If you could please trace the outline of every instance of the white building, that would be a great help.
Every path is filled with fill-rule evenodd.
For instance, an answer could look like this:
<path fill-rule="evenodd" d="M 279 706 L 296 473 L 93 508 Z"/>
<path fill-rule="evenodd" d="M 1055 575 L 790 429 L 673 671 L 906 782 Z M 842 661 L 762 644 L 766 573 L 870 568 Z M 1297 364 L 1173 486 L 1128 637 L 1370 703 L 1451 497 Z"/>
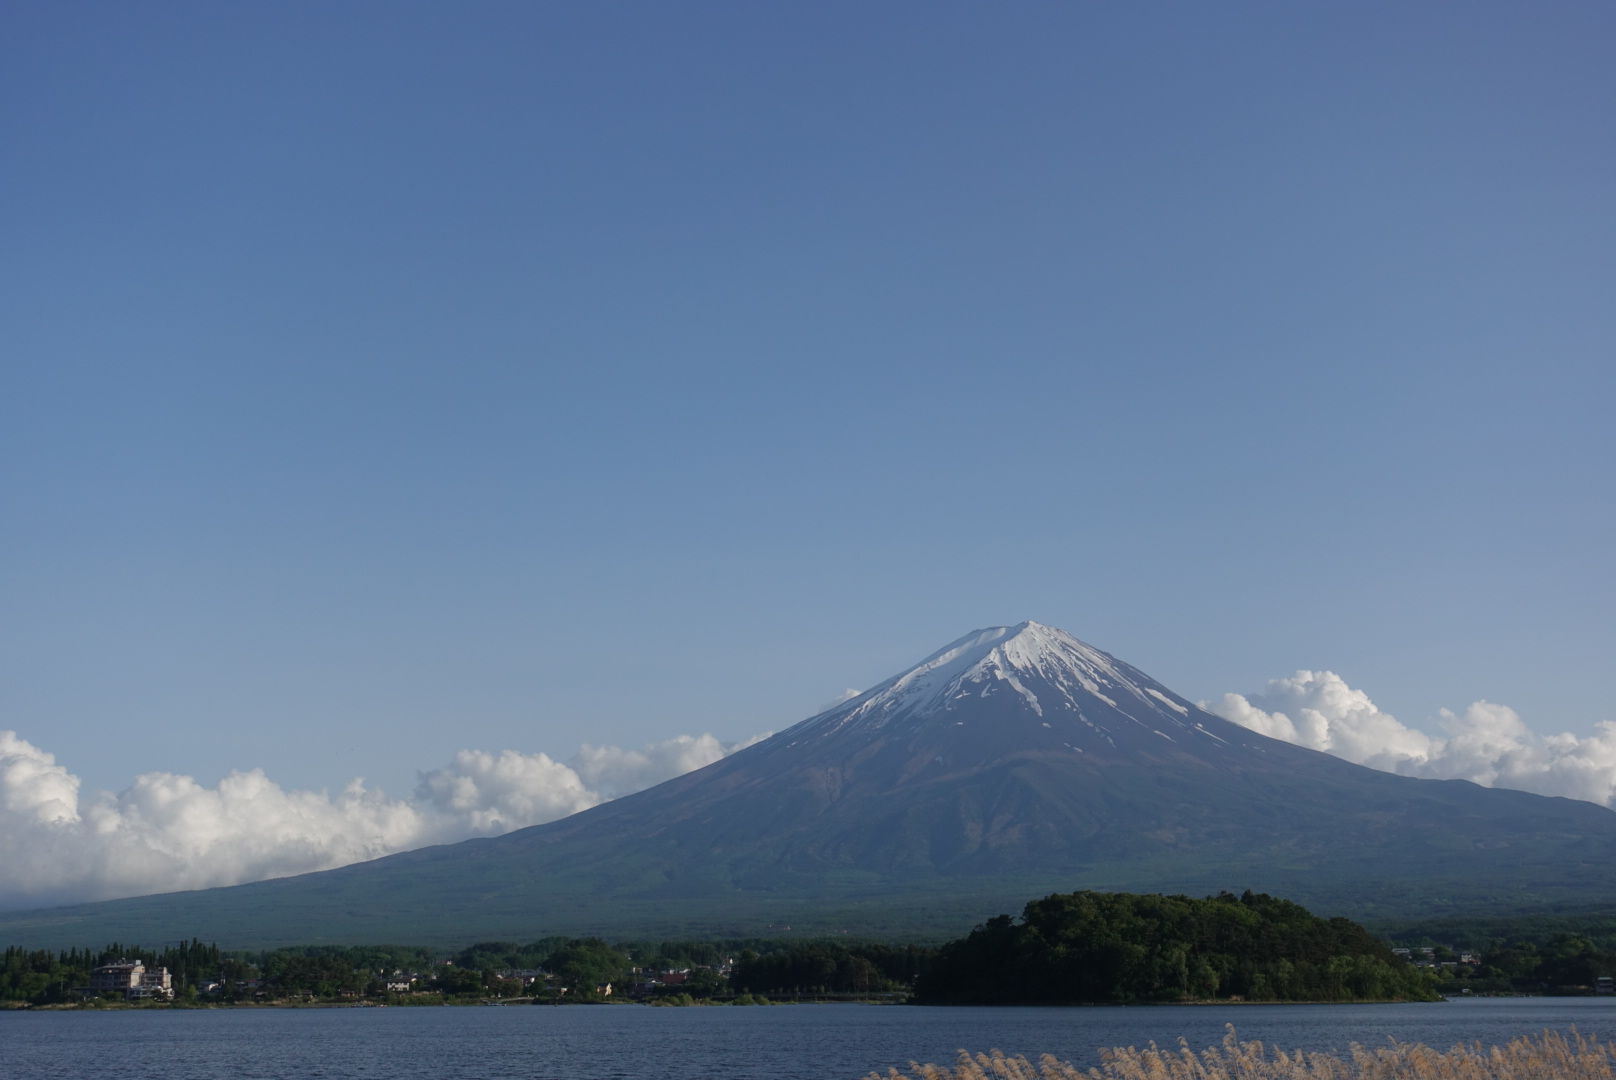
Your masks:
<path fill-rule="evenodd" d="M 98 966 L 92 971 L 89 988 L 92 993 L 120 992 L 129 1000 L 158 998 L 170 1001 L 173 997 L 172 980 L 168 969 L 162 967 L 147 969 L 141 961 L 120 960 L 113 963 Z"/>

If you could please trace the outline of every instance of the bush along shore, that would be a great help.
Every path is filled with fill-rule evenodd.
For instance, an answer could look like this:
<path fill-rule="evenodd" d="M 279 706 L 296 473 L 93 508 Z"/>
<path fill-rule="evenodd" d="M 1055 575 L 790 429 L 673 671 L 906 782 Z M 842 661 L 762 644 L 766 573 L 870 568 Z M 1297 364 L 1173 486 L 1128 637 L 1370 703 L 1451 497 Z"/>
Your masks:
<path fill-rule="evenodd" d="M 1035 1065 L 1024 1056 L 1008 1057 L 997 1051 L 974 1055 L 963 1052 L 954 1066 L 912 1064 L 910 1073 L 869 1074 L 864 1080 L 1613 1080 L 1616 1045 L 1594 1041 L 1574 1032 L 1570 1038 L 1548 1030 L 1540 1037 L 1523 1037 L 1500 1047 L 1458 1045 L 1443 1053 L 1423 1045 L 1395 1043 L 1373 1051 L 1354 1044 L 1349 1054 L 1270 1051 L 1260 1042 L 1239 1042 L 1232 1025 L 1222 1047 L 1195 1053 L 1182 1038 L 1177 1050 L 1117 1048 L 1102 1052 L 1103 1063 L 1099 1068 L 1084 1070 L 1045 1054 Z"/>

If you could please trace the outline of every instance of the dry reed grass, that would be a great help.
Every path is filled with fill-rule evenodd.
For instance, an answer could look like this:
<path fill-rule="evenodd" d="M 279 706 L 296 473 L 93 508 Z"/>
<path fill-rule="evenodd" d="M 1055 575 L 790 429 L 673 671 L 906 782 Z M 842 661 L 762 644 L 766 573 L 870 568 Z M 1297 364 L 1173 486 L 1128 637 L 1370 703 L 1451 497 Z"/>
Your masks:
<path fill-rule="evenodd" d="M 1007 1057 L 998 1051 L 973 1056 L 963 1050 L 955 1067 L 911 1063 L 911 1074 L 890 1070 L 887 1078 L 873 1072 L 864 1080 L 1615 1080 L 1616 1044 L 1597 1042 L 1572 1029 L 1570 1038 L 1553 1031 L 1514 1040 L 1505 1046 L 1459 1045 L 1444 1053 L 1421 1044 L 1395 1043 L 1372 1051 L 1354 1043 L 1349 1054 L 1270 1051 L 1260 1041 L 1240 1042 L 1232 1024 L 1222 1044 L 1197 1054 L 1180 1038 L 1178 1050 L 1119 1048 L 1102 1051 L 1102 1067 L 1084 1070 L 1045 1054 L 1036 1064 L 1021 1056 Z"/>

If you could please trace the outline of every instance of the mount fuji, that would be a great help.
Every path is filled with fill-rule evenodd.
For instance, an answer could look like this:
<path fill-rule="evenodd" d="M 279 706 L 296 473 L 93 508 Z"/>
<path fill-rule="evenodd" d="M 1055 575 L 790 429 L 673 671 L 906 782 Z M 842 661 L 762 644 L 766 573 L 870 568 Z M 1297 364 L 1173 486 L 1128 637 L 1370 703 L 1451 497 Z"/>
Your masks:
<path fill-rule="evenodd" d="M 1055 628 L 1030 622 L 975 631 L 864 693 L 703 769 L 553 823 L 303 876 L 231 887 L 0 916 L 0 937 L 28 944 L 200 937 L 240 946 L 319 941 L 460 941 L 593 932 L 615 935 L 726 935 L 845 931 L 873 935 L 943 936 L 1046 892 L 1091 888 L 1201 893 L 1246 887 L 1290 896 L 1326 913 L 1364 918 L 1517 912 L 1607 903 L 1616 882 L 1616 812 L 1586 802 L 1387 774 L 1257 734 L 1201 709 L 1137 669 Z"/>

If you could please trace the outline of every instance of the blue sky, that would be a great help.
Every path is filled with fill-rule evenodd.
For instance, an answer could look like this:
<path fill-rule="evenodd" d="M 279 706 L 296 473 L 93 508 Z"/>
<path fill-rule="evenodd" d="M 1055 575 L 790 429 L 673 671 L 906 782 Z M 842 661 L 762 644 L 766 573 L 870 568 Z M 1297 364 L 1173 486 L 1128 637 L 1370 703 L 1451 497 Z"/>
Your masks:
<path fill-rule="evenodd" d="M 1536 730 L 1584 732 L 1613 717 L 1616 334 L 1616 13 L 1607 5 L 8 4 L 0 14 L 0 726 L 52 751 L 93 789 L 157 768 L 212 778 L 258 765 L 283 784 L 336 787 L 357 773 L 396 791 L 462 746 L 571 753 L 581 741 L 634 744 L 692 731 L 733 739 L 800 720 L 848 687 L 870 685 L 972 628 L 1036 618 L 1110 650 L 1193 699 L 1253 690 L 1298 668 L 1329 668 L 1414 725 L 1480 698 L 1513 706 Z"/>

